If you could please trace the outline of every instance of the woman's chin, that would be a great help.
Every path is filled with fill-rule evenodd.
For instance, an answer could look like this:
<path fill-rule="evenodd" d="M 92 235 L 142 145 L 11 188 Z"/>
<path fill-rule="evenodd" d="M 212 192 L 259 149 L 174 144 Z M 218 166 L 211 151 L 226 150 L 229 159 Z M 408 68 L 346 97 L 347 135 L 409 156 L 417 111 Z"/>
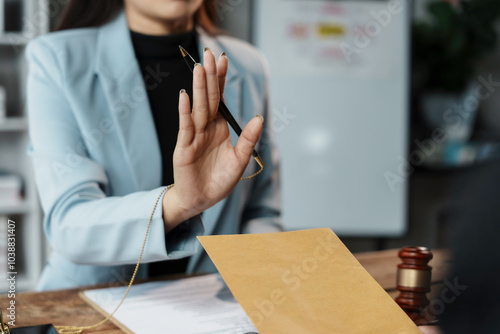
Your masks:
<path fill-rule="evenodd" d="M 185 19 L 194 15 L 195 10 L 189 5 L 189 1 L 183 0 L 175 0 L 173 1 L 168 1 L 168 3 L 155 11 L 155 15 L 159 18 L 165 20 L 172 21 L 176 21 Z"/>

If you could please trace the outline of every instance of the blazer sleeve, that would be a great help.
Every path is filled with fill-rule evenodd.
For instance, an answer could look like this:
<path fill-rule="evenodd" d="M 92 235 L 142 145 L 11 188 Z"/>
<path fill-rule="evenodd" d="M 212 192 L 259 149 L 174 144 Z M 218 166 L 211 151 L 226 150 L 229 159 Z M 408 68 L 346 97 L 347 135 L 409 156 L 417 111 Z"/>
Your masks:
<path fill-rule="evenodd" d="M 278 152 L 273 139 L 272 117 L 269 97 L 267 65 L 262 55 L 257 54 L 261 70 L 260 84 L 262 88 L 262 98 L 261 102 L 263 106 L 264 128 L 259 143 L 258 151 L 265 165 L 264 170 L 254 180 L 252 187 L 252 191 L 248 199 L 243 213 L 242 226 L 242 233 L 268 233 L 284 231 L 281 219 L 281 205 L 279 159 Z"/>
<path fill-rule="evenodd" d="M 146 232 L 150 215 L 151 221 L 148 239 L 144 251 L 142 261 L 149 262 L 184 257 L 194 254 L 199 248 L 196 236 L 203 234 L 203 226 L 199 215 L 186 221 L 165 236 L 164 226 L 162 218 L 162 188 L 132 193 L 124 196 L 107 196 L 104 190 L 109 186 L 106 170 L 77 147 L 83 142 L 80 131 L 64 89 L 66 82 L 59 62 L 61 58 L 49 44 L 41 38 L 29 43 L 26 53 L 29 65 L 27 89 L 27 105 L 29 122 L 30 142 L 28 153 L 32 158 L 36 183 L 44 214 L 43 224 L 45 233 L 54 251 L 74 262 L 82 264 L 106 265 L 132 264 L 137 262 Z M 151 214 L 156 203 L 156 210 Z"/>

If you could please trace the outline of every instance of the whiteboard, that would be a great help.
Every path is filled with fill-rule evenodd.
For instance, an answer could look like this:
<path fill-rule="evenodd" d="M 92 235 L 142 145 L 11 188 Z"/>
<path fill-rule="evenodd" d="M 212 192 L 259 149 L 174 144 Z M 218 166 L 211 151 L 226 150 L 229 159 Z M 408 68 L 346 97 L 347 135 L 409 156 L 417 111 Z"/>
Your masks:
<path fill-rule="evenodd" d="M 407 181 L 403 166 L 408 155 L 409 121 L 408 111 L 409 45 L 409 11 L 406 1 L 344 1 L 256 0 L 254 11 L 254 42 L 265 55 L 269 64 L 272 113 L 273 135 L 279 148 L 281 160 L 281 175 L 284 223 L 288 230 L 330 226 L 337 234 L 344 236 L 399 236 L 405 233 L 407 225 Z"/>

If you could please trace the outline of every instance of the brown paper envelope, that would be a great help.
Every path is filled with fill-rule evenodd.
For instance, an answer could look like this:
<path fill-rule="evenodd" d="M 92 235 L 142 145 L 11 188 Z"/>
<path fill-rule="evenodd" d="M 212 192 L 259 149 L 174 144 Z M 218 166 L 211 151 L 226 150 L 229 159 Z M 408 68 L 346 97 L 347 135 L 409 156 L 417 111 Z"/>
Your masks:
<path fill-rule="evenodd" d="M 261 334 L 285 334 L 341 333 L 400 334 L 421 333 L 411 320 L 360 264 L 333 232 L 327 228 L 300 231 L 259 234 L 209 236 L 198 237 L 200 241 L 234 295 Z"/>

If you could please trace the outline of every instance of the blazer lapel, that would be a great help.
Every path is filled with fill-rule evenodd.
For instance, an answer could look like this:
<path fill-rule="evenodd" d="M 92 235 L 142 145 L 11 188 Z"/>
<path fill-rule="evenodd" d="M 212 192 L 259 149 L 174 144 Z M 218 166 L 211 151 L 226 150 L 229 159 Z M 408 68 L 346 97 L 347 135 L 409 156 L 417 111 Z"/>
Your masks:
<path fill-rule="evenodd" d="M 113 21 L 99 28 L 97 44 L 96 72 L 103 86 L 109 107 L 121 141 L 121 149 L 125 154 L 128 166 L 133 177 L 131 181 L 137 190 L 148 190 L 160 186 L 162 173 L 161 158 L 161 153 L 145 87 L 142 76 L 133 48 L 125 15 L 123 11 Z"/>

